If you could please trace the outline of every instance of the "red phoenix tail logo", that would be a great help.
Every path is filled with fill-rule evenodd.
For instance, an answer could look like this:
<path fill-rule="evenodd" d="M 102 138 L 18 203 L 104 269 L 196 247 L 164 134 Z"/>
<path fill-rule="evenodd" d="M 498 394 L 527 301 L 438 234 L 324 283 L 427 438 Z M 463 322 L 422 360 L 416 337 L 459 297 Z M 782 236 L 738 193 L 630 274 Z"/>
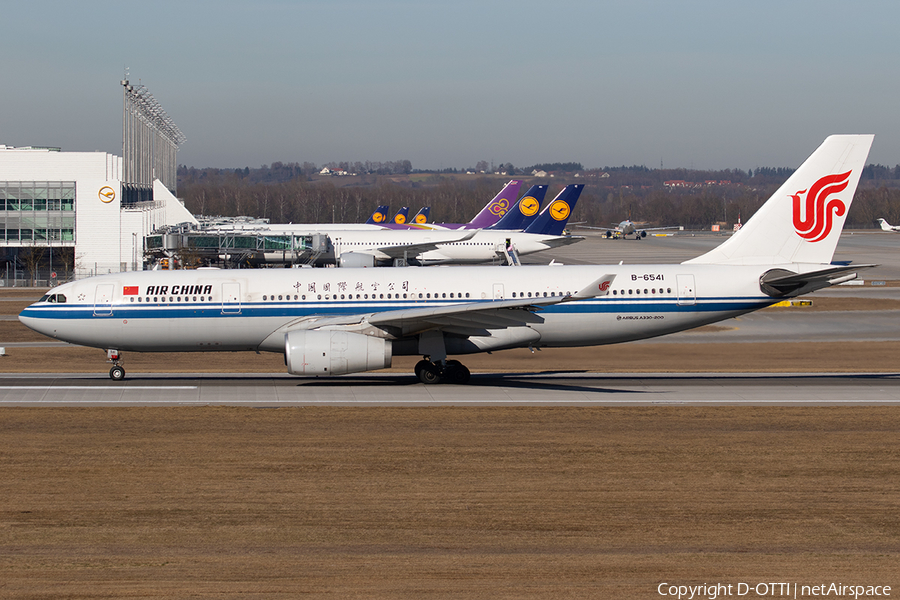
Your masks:
<path fill-rule="evenodd" d="M 821 241 L 829 235 L 832 229 L 834 216 L 841 217 L 846 213 L 846 207 L 844 202 L 836 198 L 828 200 L 829 196 L 839 193 L 847 188 L 851 171 L 841 174 L 830 175 L 821 178 L 807 190 L 798 191 L 795 195 L 790 195 L 793 201 L 793 224 L 798 235 L 811 242 Z M 806 194 L 805 202 L 800 196 Z"/>

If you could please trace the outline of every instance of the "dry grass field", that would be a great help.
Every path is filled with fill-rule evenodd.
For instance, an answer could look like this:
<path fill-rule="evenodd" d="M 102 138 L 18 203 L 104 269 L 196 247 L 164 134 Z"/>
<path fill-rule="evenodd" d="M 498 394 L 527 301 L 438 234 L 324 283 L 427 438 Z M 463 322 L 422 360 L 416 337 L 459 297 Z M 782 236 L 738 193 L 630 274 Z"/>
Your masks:
<path fill-rule="evenodd" d="M 900 415 L 895 408 L 579 408 L 255 409 L 207 408 L 3 409 L 0 413 L 0 598 L 319 598 L 654 598 L 659 582 L 686 584 L 790 581 L 813 585 L 830 581 L 900 587 Z"/>
<path fill-rule="evenodd" d="M 0 408 L 0 598 L 511 598 L 659 598 L 658 584 L 793 582 L 804 584 L 900 585 L 900 412 L 895 407 L 375 408 L 190 408 Z M 896 371 L 896 343 L 870 344 L 749 344 L 637 344 L 598 349 L 588 357 L 562 351 L 496 353 L 467 361 L 475 371 L 504 370 L 697 371 L 806 370 L 833 360 L 859 371 Z M 247 354 L 132 355 L 125 359 L 129 371 L 283 371 L 282 357 Z M 106 371 L 100 350 L 16 348 L 0 360 L 2 371 Z M 31 335 L 15 321 L 0 321 L 0 345 Z M 16 302 L 3 301 L 0 311 L 14 315 Z"/>

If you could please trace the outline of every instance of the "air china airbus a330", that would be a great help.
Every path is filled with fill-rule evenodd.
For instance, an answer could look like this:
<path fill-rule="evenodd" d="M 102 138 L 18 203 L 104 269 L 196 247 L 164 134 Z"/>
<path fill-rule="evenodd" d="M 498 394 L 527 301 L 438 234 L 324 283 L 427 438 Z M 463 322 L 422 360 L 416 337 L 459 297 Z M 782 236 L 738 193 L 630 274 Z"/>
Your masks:
<path fill-rule="evenodd" d="M 288 373 L 305 376 L 328 376 L 388 368 L 394 355 L 422 355 L 414 370 L 422 382 L 465 382 L 470 375 L 466 367 L 448 356 L 520 347 L 590 346 L 650 338 L 738 316 L 789 298 L 855 278 L 858 267 L 830 263 L 874 136 L 868 135 L 831 135 L 738 232 L 712 251 L 681 264 L 644 265 L 489 267 L 143 271 L 99 276 L 59 286 L 20 314 L 20 320 L 32 329 L 59 340 L 105 349 L 115 361 L 119 351 L 264 351 L 283 353 Z M 125 371 L 117 362 L 110 372 L 112 379 L 123 379 Z"/>

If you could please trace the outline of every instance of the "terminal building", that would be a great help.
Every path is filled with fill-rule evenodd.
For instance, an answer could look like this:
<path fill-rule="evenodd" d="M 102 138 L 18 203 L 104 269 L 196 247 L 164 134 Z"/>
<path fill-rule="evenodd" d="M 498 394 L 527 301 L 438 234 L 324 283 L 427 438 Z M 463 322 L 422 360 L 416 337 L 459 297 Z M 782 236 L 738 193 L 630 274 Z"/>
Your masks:
<path fill-rule="evenodd" d="M 48 285 L 92 275 L 144 269 L 144 238 L 162 227 L 197 221 L 175 196 L 177 164 L 175 154 L 184 137 L 145 88 L 123 81 L 125 111 L 123 122 L 123 157 L 101 152 L 64 152 L 57 148 L 0 146 L 0 284 L 7 286 Z"/>

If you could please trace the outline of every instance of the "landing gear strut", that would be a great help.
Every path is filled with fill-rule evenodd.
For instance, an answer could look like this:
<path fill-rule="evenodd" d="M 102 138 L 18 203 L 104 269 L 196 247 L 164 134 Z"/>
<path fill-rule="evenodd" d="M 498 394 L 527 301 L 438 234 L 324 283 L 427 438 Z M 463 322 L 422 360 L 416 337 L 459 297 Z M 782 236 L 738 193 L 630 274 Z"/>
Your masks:
<path fill-rule="evenodd" d="M 425 384 L 434 384 L 444 382 L 458 384 L 464 384 L 469 382 L 470 378 L 470 371 L 458 361 L 454 360 L 445 360 L 443 365 L 439 362 L 433 362 L 426 357 L 415 365 L 415 374 L 420 381 Z"/>
<path fill-rule="evenodd" d="M 125 369 L 120 365 L 121 355 L 117 350 L 109 349 L 108 352 L 108 362 L 112 363 L 113 365 L 109 372 L 109 378 L 117 382 L 125 379 Z"/>

